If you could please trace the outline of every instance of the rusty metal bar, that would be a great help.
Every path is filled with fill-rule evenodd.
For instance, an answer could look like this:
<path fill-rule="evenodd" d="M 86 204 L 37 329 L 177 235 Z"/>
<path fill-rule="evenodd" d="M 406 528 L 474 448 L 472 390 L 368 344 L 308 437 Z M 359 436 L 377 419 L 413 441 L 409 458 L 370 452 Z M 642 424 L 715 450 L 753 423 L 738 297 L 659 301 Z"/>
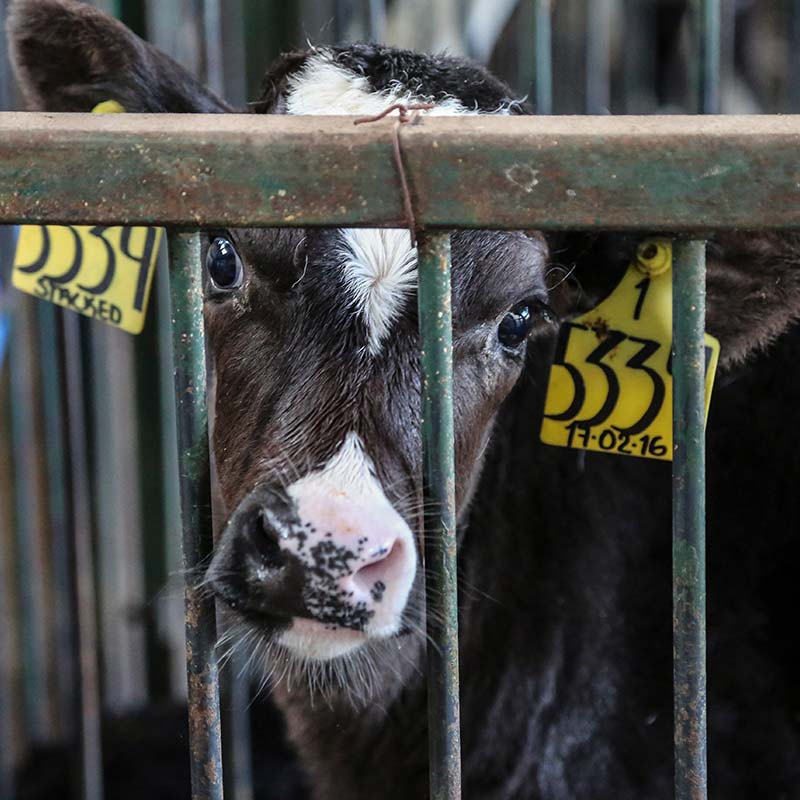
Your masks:
<path fill-rule="evenodd" d="M 705 241 L 676 239 L 673 246 L 674 280 L 673 300 L 673 604 L 675 800 L 705 800 L 707 795 L 706 734 L 706 607 L 705 560 Z"/>
<path fill-rule="evenodd" d="M 423 476 L 425 511 L 424 518 L 428 687 L 428 715 L 430 794 L 431 800 L 458 800 L 461 796 L 457 580 L 452 363 L 452 324 L 450 278 L 450 241 L 448 233 L 427 233 L 419 235 L 419 324 L 421 344 Z"/>
<path fill-rule="evenodd" d="M 421 226 L 562 229 L 670 230 L 683 232 L 711 229 L 800 227 L 797 151 L 800 146 L 800 120 L 793 117 L 488 117 L 428 118 L 403 130 L 403 154 L 410 185 L 415 187 L 415 215 Z M 187 128 L 185 115 L 80 115 L 0 114 L 0 223 L 22 221 L 115 223 L 164 221 L 171 224 L 237 226 L 361 225 L 399 227 L 406 225 L 401 196 L 383 189 L 396 180 L 390 121 L 354 127 L 351 118 L 306 118 L 287 115 L 196 115 Z"/>
<path fill-rule="evenodd" d="M 64 346 L 67 411 L 67 494 L 70 518 L 74 583 L 73 615 L 79 662 L 75 717 L 78 721 L 79 779 L 82 800 L 103 800 L 103 768 L 100 720 L 101 712 L 97 653 L 98 637 L 91 513 L 88 453 L 86 430 L 85 381 L 81 343 L 81 318 L 74 314 L 60 314 Z"/>
<path fill-rule="evenodd" d="M 223 780 L 219 693 L 219 673 L 215 652 L 216 638 L 216 617 L 214 599 L 195 588 L 201 577 L 200 570 L 213 548 L 211 513 L 208 420 L 201 267 L 200 234 L 171 231 L 168 235 L 173 334 L 174 375 L 177 416 L 182 524 L 183 566 L 185 573 L 185 589 L 190 755 L 193 800 L 223 800 Z"/>

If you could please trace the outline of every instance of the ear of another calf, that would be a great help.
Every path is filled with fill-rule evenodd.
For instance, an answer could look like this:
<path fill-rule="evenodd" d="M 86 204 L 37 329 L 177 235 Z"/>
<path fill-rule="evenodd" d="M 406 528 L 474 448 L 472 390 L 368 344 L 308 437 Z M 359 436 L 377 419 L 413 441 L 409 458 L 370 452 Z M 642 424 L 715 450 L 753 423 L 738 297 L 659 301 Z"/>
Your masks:
<path fill-rule="evenodd" d="M 232 110 L 229 106 L 191 76 L 170 58 L 139 38 L 120 22 L 88 5 L 70 0 L 17 0 L 11 4 L 8 17 L 7 34 L 11 57 L 21 89 L 30 109 L 58 111 L 89 111 L 103 100 L 117 100 L 130 112 L 212 113 Z"/>

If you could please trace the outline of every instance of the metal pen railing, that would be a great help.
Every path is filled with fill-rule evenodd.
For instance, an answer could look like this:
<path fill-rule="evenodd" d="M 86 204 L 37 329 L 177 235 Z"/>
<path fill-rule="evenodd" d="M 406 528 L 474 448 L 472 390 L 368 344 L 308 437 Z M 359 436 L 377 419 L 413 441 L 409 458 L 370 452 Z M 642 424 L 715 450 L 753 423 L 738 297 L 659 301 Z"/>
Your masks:
<path fill-rule="evenodd" d="M 430 120 L 403 132 L 405 160 L 420 222 L 420 318 L 425 376 L 423 432 L 431 546 L 427 554 L 443 605 L 444 625 L 431 629 L 441 655 L 431 657 L 431 764 L 433 797 L 458 797 L 457 607 L 455 593 L 452 461 L 451 349 L 447 339 L 448 279 L 447 229 L 467 227 L 549 229 L 673 229 L 689 236 L 709 230 L 737 228 L 746 218 L 752 227 L 799 228 L 796 200 L 776 205 L 776 196 L 793 197 L 799 120 L 795 118 L 627 119 L 550 118 Z M 119 116 L 106 118 L 62 117 L 56 123 L 39 115 L 0 115 L 0 223 L 167 223 L 177 229 L 170 234 L 185 563 L 190 569 L 209 553 L 207 442 L 198 236 L 178 227 L 227 226 L 404 225 L 401 198 L 378 189 L 392 176 L 390 122 L 355 129 L 349 119 L 195 118 L 190 132 L 174 117 Z M 677 239 L 675 249 L 675 405 L 680 423 L 675 433 L 676 635 L 677 797 L 703 797 L 704 747 L 702 584 L 703 389 L 697 352 L 702 352 L 703 242 Z M 187 595 L 195 798 L 222 797 L 213 605 L 196 597 L 190 582 Z M 98 201 L 91 185 L 108 173 L 93 170 L 92 152 L 115 152 L 115 169 L 127 192 Z M 174 192 L 152 190 L 154 185 L 188 173 L 207 158 L 228 167 Z M 299 148 L 306 156 L 314 187 L 287 167 Z M 463 189 L 477 180 L 489 190 L 479 198 Z M 348 175 L 349 193 L 336 193 L 337 176 Z M 730 165 L 724 181 L 711 175 L 720 164 Z M 533 153 L 538 193 L 529 192 Z M 44 153 L 55 150 L 61 157 L 42 166 Z M 80 192 L 74 189 L 76 163 L 81 163 Z M 360 179 L 351 181 L 349 166 L 358 163 Z M 659 175 L 658 183 L 644 181 L 645 174 Z M 147 162 L 140 157 L 142 143 L 147 143 Z M 319 194 L 319 186 L 331 186 L 330 194 Z"/>
<path fill-rule="evenodd" d="M 507 135 L 480 122 L 458 121 L 458 135 L 467 143 L 459 150 L 453 132 L 433 160 L 426 153 L 437 124 L 430 122 L 403 133 L 408 171 L 422 213 L 419 218 L 433 233 L 421 236 L 421 274 L 429 274 L 425 263 L 438 263 L 444 234 L 435 231 L 454 226 L 690 231 L 700 237 L 713 228 L 798 227 L 793 167 L 798 144 L 796 120 L 634 121 L 648 130 L 633 136 L 625 122 L 589 119 L 577 133 L 574 120 L 560 127 L 506 125 Z M 129 128 L 97 121 L 71 132 L 67 121 L 60 130 L 52 122 L 37 128 L 40 138 L 14 155 L 13 143 L 1 157 L 4 165 L 25 164 L 34 171 L 38 157 L 45 173 L 54 173 L 53 161 L 43 156 L 46 135 L 65 146 L 67 162 L 55 168 L 55 174 L 20 179 L 20 173 L 0 167 L 0 222 L 79 221 L 168 222 L 177 226 L 248 223 L 261 225 L 403 224 L 402 213 L 393 197 L 376 196 L 370 186 L 382 186 L 394 179 L 389 151 L 376 151 L 354 196 L 368 200 L 369 213 L 350 208 L 342 215 L 340 195 L 327 197 L 316 217 L 305 206 L 310 197 L 301 182 L 292 181 L 292 154 L 330 145 L 330 134 L 338 133 L 350 142 L 350 133 L 342 122 L 325 129 L 315 138 L 308 120 L 291 130 L 276 130 L 276 160 L 253 161 L 253 151 L 242 157 L 249 172 L 273 177 L 295 203 L 257 195 L 258 202 L 243 201 L 237 189 L 255 188 L 241 169 L 207 196 L 188 187 L 190 197 L 180 201 L 168 190 L 179 157 L 187 156 L 206 132 L 182 136 L 177 127 L 162 137 L 135 119 Z M 682 345 L 699 347 L 696 327 L 685 341 L 679 333 L 697 312 L 702 295 L 701 239 L 682 239 L 675 243 L 675 407 L 689 424 L 676 427 L 674 523 L 676 798 L 705 798 L 705 660 L 703 555 L 703 426 L 698 429 L 697 361 Z M 450 611 L 447 625 L 435 633 L 443 658 L 431 657 L 436 688 L 430 698 L 451 712 L 432 719 L 431 744 L 439 749 L 431 761 L 434 797 L 457 797 L 457 672 L 445 673 L 457 653 L 454 591 L 443 596 Z M 135 185 L 125 202 L 111 197 L 111 208 L 100 209 L 69 201 L 92 196 L 99 174 L 90 172 L 110 144 L 131 144 L 139 135 L 164 148 L 157 169 L 148 172 L 134 157 L 125 154 L 117 168 L 122 177 L 146 176 L 149 182 L 161 169 L 165 197 L 156 200 L 151 190 L 137 194 Z M 193 710 L 203 712 L 193 726 L 193 757 L 217 767 L 220 764 L 216 677 L 208 645 L 213 633 L 209 608 L 199 606 L 201 625 L 191 634 L 199 647 Z M 696 0 L 691 38 L 699 67 L 692 91 L 702 112 L 719 110 L 719 0 Z M 553 79 L 549 2 L 536 0 L 537 82 L 534 95 L 542 113 L 552 110 Z M 202 409 L 192 408 L 193 421 L 183 433 L 181 478 L 187 513 L 195 514 L 208 480 L 186 456 L 202 440 Z M 178 271 L 190 282 L 200 265 L 192 261 L 192 233 L 171 233 L 174 253 L 184 254 L 172 260 L 174 306 L 190 331 L 193 312 L 178 289 Z M 241 163 L 234 151 L 252 134 L 216 118 L 229 140 L 219 142 L 219 163 Z M 426 484 L 446 510 L 426 524 L 435 524 L 440 535 L 453 532 L 446 493 L 429 470 Z M 189 526 L 184 554 L 190 564 L 209 548 Z M 196 778 L 196 797 L 221 797 L 221 776 L 204 786 L 202 775 Z M 724 164 L 734 175 L 707 178 L 704 186 L 694 178 L 709 168 Z M 36 125 L 29 119 L 12 120 L 2 133 L 21 131 L 25 139 Z M 8 203 L 15 189 L 43 181 L 26 200 Z M 196 338 L 187 380 L 201 380 Z M 447 447 L 432 427 L 425 429 L 429 455 L 437 441 L 446 455 Z M 458 199 L 477 184 L 487 187 L 487 197 Z M 372 145 L 388 140 L 384 131 L 358 134 Z M 74 186 L 77 164 L 89 172 L 76 195 Z M 468 159 L 469 175 L 458 179 L 457 159 Z M 98 764 L 99 740 L 83 740 Z M 350 170 L 358 158 L 345 161 L 338 174 L 352 176 Z M 445 546 L 426 557 L 451 558 Z M 524 189 L 535 169 L 536 193 Z M 800 20 L 800 3 L 791 3 L 795 24 Z M 426 305 L 444 302 L 441 294 L 425 298 Z M 292 137 L 303 130 L 303 143 L 292 148 Z M 798 81 L 789 84 L 790 99 L 796 97 Z M 30 207 L 31 197 L 41 201 L 34 215 Z M 176 353 L 184 353 L 184 339 L 176 343 Z M 509 170 L 522 185 L 510 185 Z M 431 365 L 432 376 L 447 365 Z M 791 51 L 797 76 L 797 48 Z M 550 144 L 556 136 L 561 143 L 557 149 Z M 577 194 L 568 202 L 566 189 Z"/>

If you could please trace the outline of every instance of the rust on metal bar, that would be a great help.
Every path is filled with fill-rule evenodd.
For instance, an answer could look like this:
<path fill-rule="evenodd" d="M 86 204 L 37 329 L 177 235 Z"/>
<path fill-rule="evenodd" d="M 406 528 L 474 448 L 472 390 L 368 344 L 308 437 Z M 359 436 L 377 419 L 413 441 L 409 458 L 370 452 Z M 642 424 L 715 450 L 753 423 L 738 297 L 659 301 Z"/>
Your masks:
<path fill-rule="evenodd" d="M 401 131 L 403 155 L 418 226 L 460 228 L 464 227 L 702 231 L 712 229 L 800 227 L 800 117 L 507 117 L 487 116 L 426 119 Z M 392 155 L 392 120 L 354 127 L 351 118 L 242 115 L 172 115 L 72 115 L 0 113 L 0 222 L 160 223 L 193 226 L 405 226 L 405 215 Z"/>
<path fill-rule="evenodd" d="M 216 616 L 214 600 L 198 588 L 200 572 L 213 548 L 211 509 L 207 396 L 201 265 L 200 234 L 171 231 L 168 236 L 173 337 L 174 379 L 177 417 L 182 529 L 183 566 L 185 571 L 185 603 L 192 800 L 223 800 L 223 778 L 220 722 L 219 673 L 215 652 L 216 638 Z"/>

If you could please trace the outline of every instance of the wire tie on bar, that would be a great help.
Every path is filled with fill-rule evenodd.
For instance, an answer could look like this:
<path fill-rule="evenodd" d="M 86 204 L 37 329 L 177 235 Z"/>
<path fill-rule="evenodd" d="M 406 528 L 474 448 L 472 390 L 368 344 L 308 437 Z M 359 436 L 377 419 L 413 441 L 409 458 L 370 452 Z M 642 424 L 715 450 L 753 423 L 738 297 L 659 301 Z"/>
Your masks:
<path fill-rule="evenodd" d="M 391 104 L 381 112 L 376 115 L 358 118 L 352 123 L 355 125 L 379 121 L 395 111 L 399 112 L 398 119 L 392 129 L 392 139 L 394 159 L 400 180 L 406 224 L 410 233 L 412 247 L 417 247 L 416 233 L 417 227 L 406 171 L 403 160 L 400 138 L 400 130 L 402 125 L 407 123 L 416 124 L 421 116 L 421 112 L 433 108 L 433 103 L 420 103 L 408 105 L 400 102 Z"/>

